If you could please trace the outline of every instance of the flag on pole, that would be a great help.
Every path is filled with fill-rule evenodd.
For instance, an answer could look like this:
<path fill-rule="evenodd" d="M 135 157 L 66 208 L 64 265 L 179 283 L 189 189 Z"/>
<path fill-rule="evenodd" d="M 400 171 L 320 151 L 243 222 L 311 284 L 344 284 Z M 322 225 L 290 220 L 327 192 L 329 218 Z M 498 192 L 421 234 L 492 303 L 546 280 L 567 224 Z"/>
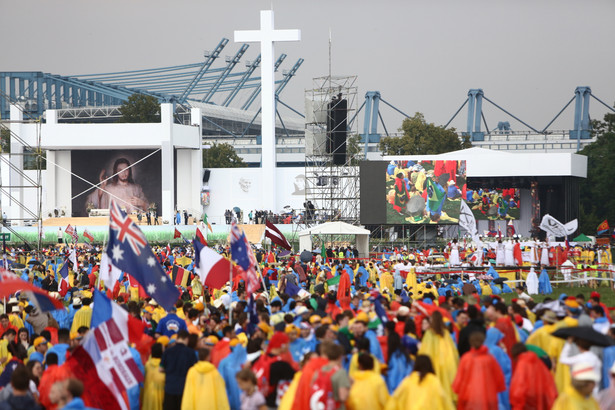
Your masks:
<path fill-rule="evenodd" d="M 95 291 L 91 325 L 92 329 L 86 336 L 81 345 L 76 349 L 77 357 L 81 359 L 77 363 L 67 360 L 68 366 L 72 371 L 77 365 L 90 371 L 85 380 L 92 381 L 97 388 L 99 381 L 107 386 L 110 397 L 99 398 L 101 391 L 94 389 L 84 395 L 84 400 L 91 403 L 103 400 L 107 404 L 99 408 L 127 408 L 123 395 L 129 389 L 136 386 L 144 380 L 144 376 L 137 364 L 128 346 L 128 342 L 138 344 L 145 338 L 150 338 L 144 334 L 145 323 L 131 316 L 123 309 L 114 303 L 99 291 Z"/>
<path fill-rule="evenodd" d="M 186 288 L 188 284 L 190 273 L 190 271 L 180 266 L 173 265 L 172 269 L 172 273 L 171 275 L 174 282 L 176 286 L 180 286 Z"/>
<path fill-rule="evenodd" d="M 78 240 L 78 234 L 76 228 L 72 227 L 70 224 L 66 227 L 65 232 L 65 233 L 69 234 L 72 238 L 72 239 L 75 244 Z"/>
<path fill-rule="evenodd" d="M 100 271 L 99 276 L 100 280 L 104 281 L 106 287 L 113 290 L 115 284 L 119 279 L 122 273 L 117 267 L 113 266 L 110 262 L 109 257 L 106 252 L 103 252 L 101 258 Z"/>
<path fill-rule="evenodd" d="M 86 238 L 91 242 L 95 241 L 94 240 L 94 238 L 90 232 L 86 229 L 85 231 L 84 229 L 83 236 Z"/>
<path fill-rule="evenodd" d="M 514 236 L 516 232 L 514 225 L 512 220 L 509 220 L 507 226 L 507 236 L 510 237 Z"/>
<path fill-rule="evenodd" d="M 231 226 L 231 237 L 230 241 L 231 253 L 232 258 L 244 272 L 244 279 L 246 283 L 246 289 L 248 294 L 251 294 L 255 292 L 260 288 L 261 284 L 256 271 L 257 262 L 254 256 L 250 245 L 243 231 L 233 222 Z"/>
<path fill-rule="evenodd" d="M 203 221 L 204 225 L 206 225 L 209 230 L 213 233 L 213 231 L 212 227 L 208 221 L 208 217 L 206 213 L 203 213 Z"/>
<path fill-rule="evenodd" d="M 0 269 L 0 298 L 8 298 L 18 292 L 28 292 L 36 295 L 37 301 L 42 311 L 48 311 L 58 309 L 64 309 L 64 306 L 61 301 L 50 296 L 48 292 L 28 282 L 21 279 L 16 275 L 4 269 Z"/>
<path fill-rule="evenodd" d="M 230 261 L 212 249 L 203 245 L 198 241 L 194 240 L 193 244 L 195 252 L 195 268 L 203 285 L 215 289 L 221 289 L 229 279 L 229 277 L 232 267 L 232 265 Z"/>
<path fill-rule="evenodd" d="M 609 227 L 608 222 L 609 221 L 605 220 L 598 226 L 597 231 L 597 235 L 600 235 L 605 234 L 609 232 Z"/>
<path fill-rule="evenodd" d="M 70 250 L 69 255 L 69 259 L 73 265 L 72 268 L 75 273 L 77 273 L 78 269 L 78 266 L 76 253 L 76 249 L 74 247 Z"/>
<path fill-rule="evenodd" d="M 276 228 L 274 224 L 273 224 L 266 219 L 265 237 L 270 238 L 271 242 L 282 248 L 287 250 L 291 250 L 291 246 L 287 240 L 281 232 Z"/>
<path fill-rule="evenodd" d="M 206 246 L 208 245 L 207 240 L 207 233 L 205 225 L 202 221 L 197 226 L 196 232 L 196 236 L 203 245 Z"/>
<path fill-rule="evenodd" d="M 179 291 L 169 279 L 153 252 L 143 233 L 119 206 L 116 201 L 112 199 L 110 209 L 109 241 L 106 250 L 110 263 L 119 269 L 130 274 L 144 289 L 147 294 L 158 302 L 165 310 L 169 310 L 175 303 L 179 297 Z"/>
<path fill-rule="evenodd" d="M 173 239 L 176 239 L 182 237 L 182 235 L 180 231 L 179 231 L 176 227 L 174 231 L 174 235 Z"/>
<path fill-rule="evenodd" d="M 59 271 L 60 277 L 58 283 L 58 291 L 62 297 L 66 296 L 66 295 L 68 291 L 69 284 L 68 277 L 69 274 L 67 261 L 64 261 L 63 265 Z"/>

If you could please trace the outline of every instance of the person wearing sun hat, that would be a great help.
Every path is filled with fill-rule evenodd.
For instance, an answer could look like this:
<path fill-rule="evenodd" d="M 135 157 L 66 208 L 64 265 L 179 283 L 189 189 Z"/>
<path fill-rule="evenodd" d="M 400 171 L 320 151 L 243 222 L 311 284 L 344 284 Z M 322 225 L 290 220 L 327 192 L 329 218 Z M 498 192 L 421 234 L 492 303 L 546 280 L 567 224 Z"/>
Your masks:
<path fill-rule="evenodd" d="M 552 410 L 585 409 L 601 409 L 598 403 L 592 396 L 595 386 L 600 382 L 600 374 L 595 371 L 594 366 L 590 363 L 580 362 L 572 366 L 571 375 L 572 382 L 564 390 L 555 401 Z"/>

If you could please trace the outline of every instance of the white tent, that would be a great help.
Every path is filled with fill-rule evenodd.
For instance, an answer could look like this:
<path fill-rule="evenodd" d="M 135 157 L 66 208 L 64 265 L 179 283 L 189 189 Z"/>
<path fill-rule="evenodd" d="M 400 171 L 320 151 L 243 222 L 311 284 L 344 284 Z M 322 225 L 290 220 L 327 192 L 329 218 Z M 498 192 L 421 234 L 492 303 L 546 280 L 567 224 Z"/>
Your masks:
<path fill-rule="evenodd" d="M 346 235 L 355 236 L 356 240 L 356 246 L 359 253 L 359 257 L 364 258 L 369 257 L 369 241 L 370 231 L 366 229 L 343 222 L 339 221 L 335 222 L 329 222 L 321 224 L 303 231 L 299 232 L 299 246 L 301 250 L 312 250 L 312 236 L 317 235 Z"/>

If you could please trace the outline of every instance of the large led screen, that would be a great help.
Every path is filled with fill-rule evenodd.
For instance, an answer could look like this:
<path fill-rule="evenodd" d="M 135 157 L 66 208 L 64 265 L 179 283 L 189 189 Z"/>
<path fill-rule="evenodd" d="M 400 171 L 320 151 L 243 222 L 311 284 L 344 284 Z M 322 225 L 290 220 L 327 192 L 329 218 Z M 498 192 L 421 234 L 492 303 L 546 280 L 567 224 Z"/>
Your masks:
<path fill-rule="evenodd" d="M 161 195 L 161 151 L 148 150 L 76 150 L 71 152 L 71 169 L 73 174 L 71 183 L 72 195 L 72 216 L 88 216 L 91 209 L 108 209 L 111 198 L 115 199 L 128 213 L 146 211 L 155 205 L 160 213 Z"/>
<path fill-rule="evenodd" d="M 444 160 L 432 161 L 392 161 L 388 164 L 384 177 L 386 188 L 386 220 L 388 224 L 455 224 L 459 223 L 460 203 L 466 192 L 466 168 L 465 161 Z"/>

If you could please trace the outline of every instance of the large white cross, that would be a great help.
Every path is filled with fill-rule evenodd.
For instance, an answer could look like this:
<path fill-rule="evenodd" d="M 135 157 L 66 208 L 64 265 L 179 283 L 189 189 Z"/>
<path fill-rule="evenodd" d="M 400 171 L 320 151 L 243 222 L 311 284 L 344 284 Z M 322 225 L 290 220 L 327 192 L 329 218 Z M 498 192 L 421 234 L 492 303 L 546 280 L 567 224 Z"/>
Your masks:
<path fill-rule="evenodd" d="M 301 41 L 301 30 L 274 30 L 274 14 L 272 10 L 260 10 L 260 30 L 246 30 L 234 32 L 234 42 L 260 42 L 261 48 L 261 130 L 262 140 L 261 145 L 262 151 L 261 162 L 262 182 L 261 180 L 262 209 L 277 212 L 276 205 L 276 171 L 277 165 L 275 131 L 275 109 L 274 42 L 285 41 Z"/>

